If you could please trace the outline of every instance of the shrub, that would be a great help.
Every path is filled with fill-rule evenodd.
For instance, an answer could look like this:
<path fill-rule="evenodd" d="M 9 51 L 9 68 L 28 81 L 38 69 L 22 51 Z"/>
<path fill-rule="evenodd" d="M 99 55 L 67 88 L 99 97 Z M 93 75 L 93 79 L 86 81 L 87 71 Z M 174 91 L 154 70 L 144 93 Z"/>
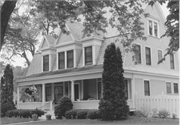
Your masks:
<path fill-rule="evenodd" d="M 101 116 L 103 120 L 119 120 L 123 118 L 127 118 L 127 117 L 129 113 L 129 107 L 127 104 L 127 99 L 125 96 L 125 87 L 123 74 L 124 70 L 123 67 L 123 63 L 120 49 L 117 46 L 117 49 L 114 43 L 110 43 L 112 44 L 108 45 L 105 51 L 104 57 L 103 70 L 102 78 L 103 80 L 103 97 L 100 101 L 99 105 L 99 109 Z"/>
<path fill-rule="evenodd" d="M 33 110 L 35 109 L 19 109 L 15 110 L 10 110 L 6 112 L 6 116 L 9 117 L 18 117 L 29 118 L 30 117 L 31 119 L 32 115 L 32 114 L 36 114 L 40 117 L 42 114 L 43 116 L 45 112 L 41 110 L 37 109 Z"/>
<path fill-rule="evenodd" d="M 160 110 L 157 115 L 158 115 L 159 118 L 163 118 L 163 119 L 168 117 L 170 115 L 168 111 L 164 109 L 162 110 Z"/>
<path fill-rule="evenodd" d="M 140 111 L 138 110 L 134 112 L 135 114 L 135 116 L 140 117 L 144 117 L 143 113 Z"/>
<path fill-rule="evenodd" d="M 63 117 L 61 116 L 65 117 L 66 110 L 67 111 L 71 109 L 72 109 L 73 105 L 71 100 L 67 97 L 62 97 L 59 101 L 58 105 L 55 107 L 55 112 L 54 113 L 56 117 L 56 118 L 60 119 Z"/>
<path fill-rule="evenodd" d="M 87 118 L 90 119 L 97 119 L 101 118 L 99 111 L 100 110 L 92 110 L 87 113 Z"/>
<path fill-rule="evenodd" d="M 86 119 L 88 117 L 86 117 L 88 113 L 89 110 L 87 109 L 83 109 L 78 111 L 77 112 L 77 119 Z"/>
<path fill-rule="evenodd" d="M 66 120 L 67 119 L 75 119 L 77 116 L 78 111 L 81 111 L 81 109 L 72 109 L 68 111 L 65 113 Z"/>

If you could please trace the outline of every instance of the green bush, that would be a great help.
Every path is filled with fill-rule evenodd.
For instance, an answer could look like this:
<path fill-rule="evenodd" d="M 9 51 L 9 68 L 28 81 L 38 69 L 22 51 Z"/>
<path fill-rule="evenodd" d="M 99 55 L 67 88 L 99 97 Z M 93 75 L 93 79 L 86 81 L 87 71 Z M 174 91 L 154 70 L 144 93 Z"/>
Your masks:
<path fill-rule="evenodd" d="M 90 110 L 87 114 L 87 118 L 90 119 L 97 119 L 101 118 L 99 111 L 100 110 Z"/>
<path fill-rule="evenodd" d="M 162 110 L 160 110 L 157 115 L 158 115 L 159 118 L 163 118 L 163 119 L 168 117 L 170 115 L 168 111 L 164 109 Z"/>
<path fill-rule="evenodd" d="M 31 119 L 32 115 L 32 114 L 36 114 L 40 117 L 42 114 L 43 116 L 45 112 L 41 110 L 37 109 L 33 110 L 35 109 L 18 109 L 14 110 L 10 110 L 6 112 L 6 116 L 9 117 L 18 117 L 29 118 L 30 117 Z"/>
<path fill-rule="evenodd" d="M 87 117 L 87 115 L 89 111 L 88 109 L 81 109 L 83 110 L 79 110 L 77 113 L 77 119 L 86 119 Z"/>
<path fill-rule="evenodd" d="M 75 119 L 77 115 L 77 112 L 80 110 L 78 109 L 72 109 L 68 111 L 66 111 L 65 115 L 66 119 L 73 119 L 71 118 Z"/>
<path fill-rule="evenodd" d="M 62 119 L 62 115 L 64 118 L 65 116 L 66 111 L 67 111 L 73 108 L 73 105 L 71 100 L 67 97 L 62 97 L 59 101 L 56 107 L 55 108 L 55 112 L 54 113 L 57 119 Z"/>

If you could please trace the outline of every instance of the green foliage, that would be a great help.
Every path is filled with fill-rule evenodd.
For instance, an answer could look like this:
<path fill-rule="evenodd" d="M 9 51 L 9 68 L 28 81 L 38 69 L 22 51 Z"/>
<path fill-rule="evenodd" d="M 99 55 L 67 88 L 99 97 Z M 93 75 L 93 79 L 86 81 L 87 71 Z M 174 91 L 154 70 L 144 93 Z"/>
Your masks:
<path fill-rule="evenodd" d="M 55 112 L 54 112 L 56 117 L 59 119 L 63 118 L 62 117 L 62 116 L 65 117 L 65 115 L 66 111 L 67 111 L 73 108 L 73 105 L 71 100 L 67 97 L 62 97 L 59 101 L 56 107 L 55 108 Z"/>
<path fill-rule="evenodd" d="M 100 101 L 99 106 L 100 113 L 103 120 L 113 120 L 118 119 L 127 118 L 129 111 L 129 107 L 127 104 L 127 99 L 125 96 L 125 89 L 123 73 L 124 72 L 123 67 L 123 65 L 121 53 L 119 48 L 116 48 L 115 44 L 114 43 L 110 43 L 112 44 L 108 45 L 105 51 L 104 57 L 103 72 L 102 76 L 103 82 L 103 97 Z"/>
<path fill-rule="evenodd" d="M 97 119 L 101 118 L 99 111 L 100 110 L 90 110 L 87 114 L 87 118 L 90 119 Z"/>
<path fill-rule="evenodd" d="M 66 119 L 75 119 L 77 115 L 77 112 L 82 110 L 78 109 L 72 109 L 67 111 L 66 111 L 65 115 Z"/>
<path fill-rule="evenodd" d="M 85 109 L 83 110 L 79 110 L 77 113 L 77 119 L 86 119 L 86 117 L 88 113 L 89 110 L 87 109 L 88 110 Z"/>
<path fill-rule="evenodd" d="M 32 110 L 34 109 L 17 109 L 15 110 L 10 110 L 6 112 L 6 116 L 9 117 L 20 117 L 27 118 L 32 117 L 33 114 L 35 114 L 39 117 L 40 117 L 45 114 L 45 112 L 41 110 L 37 109 Z"/>
<path fill-rule="evenodd" d="M 170 115 L 168 111 L 164 109 L 157 112 L 159 113 L 157 114 L 159 118 L 163 118 L 163 119 L 168 117 Z"/>
<path fill-rule="evenodd" d="M 12 110 L 16 108 L 15 107 L 13 100 L 13 88 L 14 90 L 13 83 L 13 74 L 11 66 L 9 64 L 5 67 L 4 74 L 1 78 L 1 116 L 4 116 L 5 114 L 8 110 Z"/>

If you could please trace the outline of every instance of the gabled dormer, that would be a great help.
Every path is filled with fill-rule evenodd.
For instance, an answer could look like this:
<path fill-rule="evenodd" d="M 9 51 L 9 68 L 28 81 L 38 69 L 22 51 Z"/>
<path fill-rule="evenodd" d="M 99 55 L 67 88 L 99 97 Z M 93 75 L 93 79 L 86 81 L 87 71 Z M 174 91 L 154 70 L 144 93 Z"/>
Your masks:
<path fill-rule="evenodd" d="M 41 43 L 40 47 L 42 64 L 41 63 L 42 69 L 41 67 L 42 71 L 43 72 L 52 71 L 53 69 L 53 65 L 55 60 L 56 54 L 56 50 L 54 46 L 55 40 L 51 35 L 48 35 L 44 36 L 41 42 Z"/>
<path fill-rule="evenodd" d="M 83 36 L 82 41 L 81 39 L 82 47 L 82 55 L 83 61 L 82 59 L 83 63 L 82 61 L 83 66 L 94 65 L 96 65 L 97 60 L 99 55 L 101 44 L 102 46 L 103 39 L 103 35 L 100 31 L 99 33 L 95 32 L 96 33 L 93 33 L 88 36 L 87 35 Z"/>
<path fill-rule="evenodd" d="M 56 56 L 57 61 L 56 64 L 57 70 L 62 69 L 76 68 L 77 67 L 77 63 L 80 57 L 82 49 L 82 44 L 81 46 L 80 40 L 82 36 L 82 32 L 83 28 L 82 24 L 78 23 L 75 22 L 75 23 L 66 22 L 66 26 L 65 29 L 70 32 L 68 34 L 64 33 L 61 30 L 59 33 L 58 38 L 55 43 L 55 47 L 57 51 Z"/>

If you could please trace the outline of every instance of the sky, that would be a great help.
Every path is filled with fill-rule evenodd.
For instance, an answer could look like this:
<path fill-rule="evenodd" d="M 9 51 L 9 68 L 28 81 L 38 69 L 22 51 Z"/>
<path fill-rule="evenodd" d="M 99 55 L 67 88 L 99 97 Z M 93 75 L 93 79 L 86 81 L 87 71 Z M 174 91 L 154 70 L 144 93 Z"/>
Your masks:
<path fill-rule="evenodd" d="M 15 66 L 20 66 L 25 67 L 28 65 L 25 65 L 25 59 L 19 57 L 15 57 L 17 58 L 14 58 L 14 62 L 11 62 L 11 64 Z M 168 9 L 166 8 L 166 4 L 165 4 L 162 6 L 161 7 L 165 17 L 166 18 L 169 13 Z M 41 39 L 42 38 L 38 39 L 41 40 Z M 29 58 L 32 59 L 32 57 Z M 40 41 L 39 40 L 39 42 L 40 42 Z"/>

